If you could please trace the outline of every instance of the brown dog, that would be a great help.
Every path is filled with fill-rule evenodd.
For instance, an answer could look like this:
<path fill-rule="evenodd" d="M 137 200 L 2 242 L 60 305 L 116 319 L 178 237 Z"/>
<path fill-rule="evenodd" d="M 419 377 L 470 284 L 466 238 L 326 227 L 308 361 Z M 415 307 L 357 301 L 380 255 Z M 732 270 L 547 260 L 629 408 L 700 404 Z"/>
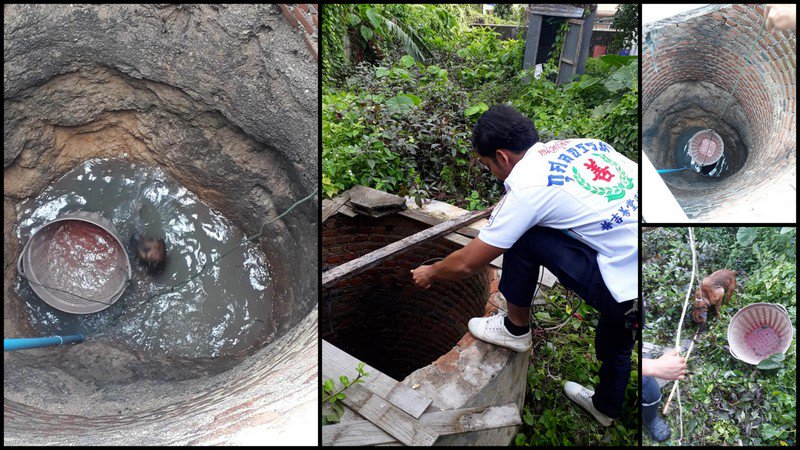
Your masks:
<path fill-rule="evenodd" d="M 130 242 L 141 263 L 146 266 L 150 274 L 157 274 L 163 271 L 166 260 L 166 249 L 164 240 L 160 239 L 156 240 L 151 238 L 146 238 L 138 233 L 134 233 L 131 238 Z"/>
<path fill-rule="evenodd" d="M 720 308 L 727 293 L 727 303 L 729 303 L 733 292 L 736 286 L 736 278 L 737 272 L 727 269 L 723 269 L 715 272 L 704 279 L 696 292 L 694 305 L 693 318 L 696 323 L 700 325 L 700 331 L 705 330 L 706 326 L 707 313 L 709 306 L 714 305 L 716 309 L 718 319 L 722 318 Z"/>

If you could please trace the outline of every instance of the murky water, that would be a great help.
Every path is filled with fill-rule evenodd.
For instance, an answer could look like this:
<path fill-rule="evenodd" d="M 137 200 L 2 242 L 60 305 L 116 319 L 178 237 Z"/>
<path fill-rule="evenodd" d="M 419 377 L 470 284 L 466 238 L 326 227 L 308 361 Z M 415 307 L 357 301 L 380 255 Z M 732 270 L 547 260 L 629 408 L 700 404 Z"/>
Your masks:
<path fill-rule="evenodd" d="M 247 241 L 245 235 L 226 218 L 203 203 L 192 193 L 158 168 L 112 159 L 95 159 L 78 166 L 48 187 L 42 194 L 21 204 L 18 211 L 19 223 L 17 233 L 23 244 L 48 221 L 72 211 L 95 211 L 113 223 L 128 251 L 133 270 L 131 285 L 113 306 L 95 314 L 75 315 L 52 308 L 35 295 L 27 282 L 18 276 L 15 288 L 25 300 L 29 322 L 43 335 L 81 332 L 89 339 L 107 339 L 120 340 L 147 354 L 195 357 L 214 357 L 246 350 L 264 334 L 272 334 L 272 301 L 274 290 L 266 257 L 255 245 Z M 167 262 L 164 272 L 155 276 L 149 275 L 126 245 L 135 228 L 142 230 L 146 235 L 164 239 L 167 247 Z M 227 251 L 242 243 L 217 264 L 210 264 Z M 207 268 L 198 276 L 192 278 L 205 264 Z M 170 293 L 170 287 L 181 284 Z"/>

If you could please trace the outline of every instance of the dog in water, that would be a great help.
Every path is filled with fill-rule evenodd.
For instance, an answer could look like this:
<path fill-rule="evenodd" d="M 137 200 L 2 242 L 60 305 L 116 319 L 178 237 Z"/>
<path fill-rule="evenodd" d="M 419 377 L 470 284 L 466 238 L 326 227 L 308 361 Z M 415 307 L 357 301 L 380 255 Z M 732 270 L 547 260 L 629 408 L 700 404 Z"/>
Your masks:
<path fill-rule="evenodd" d="M 135 231 L 130 240 L 130 244 L 141 263 L 146 267 L 151 275 L 161 273 L 164 269 L 166 261 L 166 249 L 164 239 L 155 239 L 144 236 Z"/>
<path fill-rule="evenodd" d="M 715 306 L 718 319 L 721 319 L 721 306 L 725 297 L 728 304 L 736 285 L 736 278 L 737 272 L 727 269 L 723 269 L 715 272 L 704 279 L 698 289 L 696 290 L 693 315 L 694 322 L 698 324 L 702 332 L 706 329 L 707 313 L 710 306 Z"/>

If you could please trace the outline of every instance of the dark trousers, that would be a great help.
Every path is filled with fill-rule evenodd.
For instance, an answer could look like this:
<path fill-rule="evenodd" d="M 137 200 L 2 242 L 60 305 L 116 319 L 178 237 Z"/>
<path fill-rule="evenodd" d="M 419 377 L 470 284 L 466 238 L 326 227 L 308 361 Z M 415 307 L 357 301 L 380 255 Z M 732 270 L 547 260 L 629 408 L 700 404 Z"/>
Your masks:
<path fill-rule="evenodd" d="M 503 269 L 499 289 L 509 303 L 521 307 L 530 307 L 538 279 L 540 266 L 544 266 L 557 277 L 560 283 L 574 292 L 600 313 L 595 339 L 596 356 L 601 363 L 598 383 L 592 400 L 595 408 L 602 413 L 612 418 L 618 418 L 621 414 L 625 391 L 630 376 L 631 354 L 635 342 L 631 333 L 625 326 L 625 314 L 633 305 L 634 300 L 618 303 L 608 290 L 602 278 L 596 259 L 597 253 L 588 246 L 558 230 L 536 226 L 527 231 L 503 256 Z M 637 274 L 630 274 L 634 279 Z"/>
<path fill-rule="evenodd" d="M 646 406 L 658 403 L 661 399 L 661 389 L 658 383 L 654 377 L 643 376 L 642 379 L 642 390 L 641 394 L 642 404 Z"/>

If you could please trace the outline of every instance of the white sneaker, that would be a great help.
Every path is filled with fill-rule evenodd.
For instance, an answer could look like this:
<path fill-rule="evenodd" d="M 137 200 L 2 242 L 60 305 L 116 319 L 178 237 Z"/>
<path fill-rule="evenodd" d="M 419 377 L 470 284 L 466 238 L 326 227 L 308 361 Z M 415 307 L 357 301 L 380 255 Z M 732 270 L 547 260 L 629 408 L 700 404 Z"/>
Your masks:
<path fill-rule="evenodd" d="M 580 406 L 585 410 L 591 413 L 600 424 L 607 427 L 612 424 L 613 419 L 596 410 L 592 402 L 592 396 L 594 395 L 594 391 L 586 388 L 580 384 L 569 381 L 567 381 L 563 387 L 568 398 Z"/>
<path fill-rule="evenodd" d="M 487 342 L 519 352 L 525 352 L 531 349 L 532 343 L 532 335 L 530 331 L 523 335 L 519 336 L 515 336 L 508 331 L 504 324 L 504 320 L 505 314 L 498 314 L 490 317 L 472 318 L 468 323 L 469 331 L 477 338 L 483 341 Z"/>

